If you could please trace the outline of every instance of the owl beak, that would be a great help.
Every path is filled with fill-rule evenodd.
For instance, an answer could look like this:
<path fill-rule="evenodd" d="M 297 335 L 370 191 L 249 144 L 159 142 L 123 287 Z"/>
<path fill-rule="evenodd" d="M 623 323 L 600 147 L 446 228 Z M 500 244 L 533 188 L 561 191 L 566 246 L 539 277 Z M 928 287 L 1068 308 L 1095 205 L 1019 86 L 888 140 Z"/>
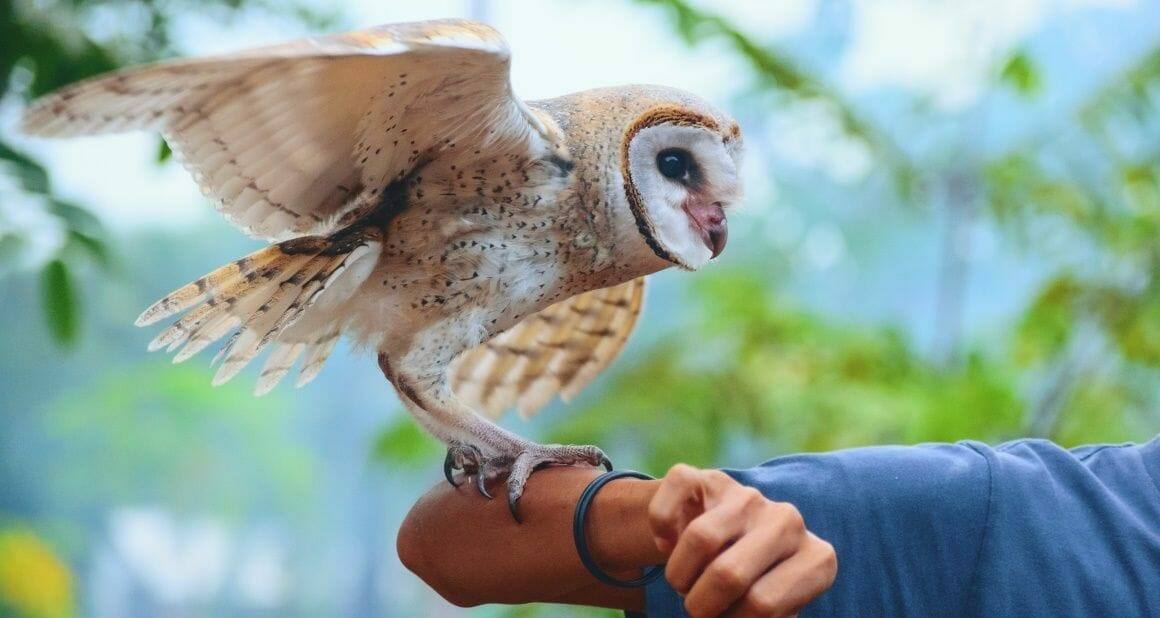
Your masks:
<path fill-rule="evenodd" d="M 722 202 L 703 203 L 694 201 L 685 203 L 684 209 L 690 218 L 694 226 L 700 234 L 705 244 L 712 252 L 712 258 L 716 258 L 724 249 L 728 238 L 728 226 Z"/>

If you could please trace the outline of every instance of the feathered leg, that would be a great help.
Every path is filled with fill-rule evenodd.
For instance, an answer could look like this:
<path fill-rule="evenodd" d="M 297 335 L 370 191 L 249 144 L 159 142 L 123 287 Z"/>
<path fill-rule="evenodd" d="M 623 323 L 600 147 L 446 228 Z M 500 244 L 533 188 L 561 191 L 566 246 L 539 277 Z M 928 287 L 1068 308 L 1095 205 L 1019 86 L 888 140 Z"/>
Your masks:
<path fill-rule="evenodd" d="M 443 470 L 450 484 L 458 486 L 451 470 L 462 469 L 467 476 L 473 476 L 480 493 L 490 499 L 486 484 L 493 479 L 507 476 L 507 501 L 514 519 L 520 523 L 518 504 L 530 475 L 537 469 L 550 465 L 575 465 L 584 464 L 612 469 L 612 463 L 599 447 L 588 445 L 541 445 L 518 436 L 481 417 L 454 397 L 442 376 L 424 381 L 396 371 L 386 354 L 380 352 L 379 363 L 385 376 L 395 386 L 408 409 L 426 429 L 449 446 Z"/>

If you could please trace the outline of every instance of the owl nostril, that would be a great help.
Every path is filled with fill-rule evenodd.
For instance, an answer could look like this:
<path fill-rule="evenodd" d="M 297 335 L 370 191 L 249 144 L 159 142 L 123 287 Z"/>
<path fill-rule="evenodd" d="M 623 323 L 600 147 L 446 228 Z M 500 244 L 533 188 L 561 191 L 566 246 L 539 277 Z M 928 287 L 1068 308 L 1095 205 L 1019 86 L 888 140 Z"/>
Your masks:
<path fill-rule="evenodd" d="M 725 220 L 725 215 L 723 209 L 724 207 L 722 203 L 718 201 L 719 202 L 713 202 L 711 206 L 710 215 L 707 221 L 713 224 L 718 224 Z"/>

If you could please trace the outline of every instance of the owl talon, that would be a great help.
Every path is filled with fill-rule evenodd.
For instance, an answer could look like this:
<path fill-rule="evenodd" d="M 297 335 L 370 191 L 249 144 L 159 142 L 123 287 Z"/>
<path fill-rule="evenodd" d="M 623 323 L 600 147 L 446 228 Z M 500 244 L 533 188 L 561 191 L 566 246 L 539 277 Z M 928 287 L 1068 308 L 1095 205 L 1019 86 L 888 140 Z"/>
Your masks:
<path fill-rule="evenodd" d="M 599 448 L 592 446 L 551 445 L 534 445 L 517 455 L 511 464 L 508 476 L 508 486 L 507 499 L 510 513 L 517 523 L 522 523 L 522 518 L 519 512 L 519 501 L 522 496 L 528 479 L 535 470 L 552 465 L 568 465 L 587 464 L 612 470 L 612 462 Z"/>
<path fill-rule="evenodd" d="M 457 469 L 455 463 L 453 450 L 449 448 L 446 455 L 443 466 L 443 470 L 445 478 L 450 485 L 454 488 L 458 488 L 461 484 L 461 482 L 457 482 L 454 476 L 453 470 Z"/>
<path fill-rule="evenodd" d="M 604 467 L 607 471 L 611 472 L 614 468 L 612 463 L 607 456 L 602 454 L 600 465 Z"/>
<path fill-rule="evenodd" d="M 481 467 L 475 474 L 475 481 L 478 492 L 483 496 L 489 500 L 493 500 L 493 495 L 489 493 L 486 487 L 486 475 Z"/>
<path fill-rule="evenodd" d="M 523 524 L 522 518 L 519 513 L 518 504 L 520 496 L 513 494 L 509 487 L 508 498 L 508 502 L 509 510 L 514 520 L 518 524 Z"/>
<path fill-rule="evenodd" d="M 449 484 L 457 488 L 462 485 L 463 480 L 457 480 L 454 473 L 455 469 L 463 471 L 462 479 L 473 474 L 478 474 L 483 466 L 484 458 L 479 448 L 473 445 L 456 442 L 449 446 L 443 465 L 444 476 Z"/>

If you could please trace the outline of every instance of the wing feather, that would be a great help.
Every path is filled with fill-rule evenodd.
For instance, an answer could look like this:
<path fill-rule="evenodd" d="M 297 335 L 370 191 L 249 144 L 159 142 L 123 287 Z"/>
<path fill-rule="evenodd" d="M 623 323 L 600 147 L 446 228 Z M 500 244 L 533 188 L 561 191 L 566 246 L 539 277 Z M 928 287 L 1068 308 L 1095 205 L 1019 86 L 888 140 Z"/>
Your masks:
<path fill-rule="evenodd" d="M 451 385 L 456 394 L 463 402 L 493 418 L 514 406 L 525 417 L 535 414 L 557 394 L 567 402 L 614 360 L 623 347 L 635 325 L 643 303 L 645 278 L 638 278 L 623 284 L 578 295 L 527 317 L 514 327 L 457 358 L 451 368 Z"/>
<path fill-rule="evenodd" d="M 22 118 L 27 133 L 48 136 L 69 136 L 135 130 L 159 130 L 205 192 L 229 220 L 254 236 L 273 239 L 327 231 L 362 186 L 380 186 L 403 176 L 423 161 L 452 147 L 476 149 L 496 140 L 518 144 L 544 128 L 511 93 L 509 76 L 510 52 L 503 38 L 488 26 L 461 19 L 397 24 L 213 57 L 172 61 L 130 69 L 79 82 L 33 102 Z"/>

